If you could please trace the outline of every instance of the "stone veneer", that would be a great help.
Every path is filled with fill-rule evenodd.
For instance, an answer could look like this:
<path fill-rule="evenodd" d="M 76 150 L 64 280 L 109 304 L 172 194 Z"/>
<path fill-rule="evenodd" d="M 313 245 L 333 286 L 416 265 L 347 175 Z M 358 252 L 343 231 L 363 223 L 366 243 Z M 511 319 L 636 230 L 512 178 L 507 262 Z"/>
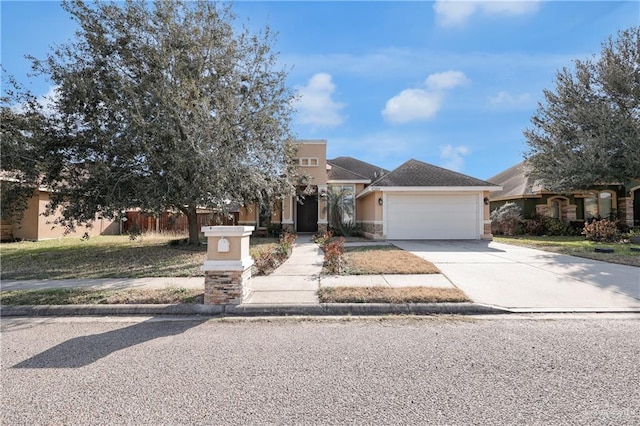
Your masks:
<path fill-rule="evenodd" d="M 634 227 L 633 203 L 633 198 L 630 197 L 626 198 L 619 198 L 618 201 L 619 217 L 621 222 L 626 223 L 630 227 Z"/>
<path fill-rule="evenodd" d="M 366 235 L 372 238 L 382 238 L 383 232 L 383 224 L 377 224 L 365 222 L 358 222 L 357 225 L 361 227 Z"/>
<path fill-rule="evenodd" d="M 204 304 L 232 304 L 234 305 L 241 304 L 243 300 L 249 294 L 247 282 L 251 277 L 251 266 L 243 271 L 205 271 Z"/>

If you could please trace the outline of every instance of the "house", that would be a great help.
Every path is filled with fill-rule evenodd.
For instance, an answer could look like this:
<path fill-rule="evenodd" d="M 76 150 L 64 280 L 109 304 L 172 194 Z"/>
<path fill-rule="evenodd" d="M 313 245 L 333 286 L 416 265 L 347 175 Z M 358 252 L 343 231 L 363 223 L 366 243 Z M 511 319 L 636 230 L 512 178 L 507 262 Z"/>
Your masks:
<path fill-rule="evenodd" d="M 2 240 L 7 240 L 18 239 L 22 240 L 35 241 L 58 238 L 69 236 L 76 236 L 80 237 L 86 234 L 91 236 L 102 235 L 115 235 L 120 233 L 120 225 L 118 221 L 101 218 L 97 218 L 90 226 L 78 225 L 73 232 L 67 233 L 64 227 L 54 222 L 61 216 L 59 211 L 49 216 L 45 216 L 46 207 L 50 200 L 50 192 L 45 188 L 40 188 L 35 190 L 33 196 L 28 200 L 26 210 L 24 211 L 22 220 L 19 223 L 11 218 L 2 218 L 1 226 L 2 232 Z"/>
<path fill-rule="evenodd" d="M 622 184 L 595 185 L 589 189 L 567 193 L 559 193 L 546 190 L 536 181 L 528 177 L 529 167 L 526 162 L 522 162 L 488 179 L 493 183 L 502 186 L 502 190 L 492 192 L 490 196 L 490 207 L 491 211 L 509 202 L 515 203 L 521 207 L 525 218 L 531 218 L 534 214 L 561 219 L 565 222 L 578 222 L 600 217 L 604 218 L 614 215 L 629 226 L 640 226 L 640 181 L 634 181 Z"/>
<path fill-rule="evenodd" d="M 259 231 L 274 223 L 297 232 L 314 232 L 326 230 L 328 224 L 326 192 L 337 189 L 352 191 L 352 212 L 342 219 L 360 225 L 368 238 L 377 239 L 491 239 L 489 201 L 489 192 L 502 189 L 497 185 L 413 159 L 390 171 L 350 157 L 326 158 L 327 141 L 321 140 L 298 141 L 299 146 L 297 159 L 300 172 L 310 177 L 309 182 L 299 188 L 307 194 L 299 202 L 295 196 L 284 198 L 277 209 L 252 205 L 240 209 L 238 224 L 255 226 Z"/>

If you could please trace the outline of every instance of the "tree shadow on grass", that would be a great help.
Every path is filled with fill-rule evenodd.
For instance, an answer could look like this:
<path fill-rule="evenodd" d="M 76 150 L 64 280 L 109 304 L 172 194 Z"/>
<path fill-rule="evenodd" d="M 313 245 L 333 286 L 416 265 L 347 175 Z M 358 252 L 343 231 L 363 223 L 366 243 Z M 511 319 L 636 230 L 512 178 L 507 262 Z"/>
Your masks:
<path fill-rule="evenodd" d="M 15 365 L 13 368 L 79 368 L 89 365 L 117 351 L 124 349 L 158 338 L 172 336 L 180 334 L 207 321 L 207 318 L 170 321 L 158 321 L 156 317 L 152 319 L 126 327 L 98 334 L 76 337 L 66 341 Z"/>

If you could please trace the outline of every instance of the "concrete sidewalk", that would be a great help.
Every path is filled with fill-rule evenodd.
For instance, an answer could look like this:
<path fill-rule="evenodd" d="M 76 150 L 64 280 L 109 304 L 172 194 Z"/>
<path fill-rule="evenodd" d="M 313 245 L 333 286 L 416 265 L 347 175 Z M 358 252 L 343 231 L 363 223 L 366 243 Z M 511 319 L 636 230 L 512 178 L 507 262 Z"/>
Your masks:
<path fill-rule="evenodd" d="M 157 306 L 155 311 L 165 314 L 184 312 L 217 314 L 221 313 L 244 314 L 316 314 L 320 315 L 371 314 L 379 315 L 391 313 L 484 313 L 491 308 L 477 306 L 473 304 L 408 304 L 404 305 L 382 304 L 319 304 L 317 292 L 320 287 L 352 286 L 357 287 L 375 286 L 390 287 L 416 287 L 420 286 L 448 288 L 454 287 L 446 277 L 440 274 L 418 275 L 353 275 L 349 276 L 321 275 L 325 255 L 309 235 L 299 235 L 289 259 L 268 276 L 253 276 L 249 282 L 249 295 L 241 305 L 221 307 Z M 129 289 L 180 287 L 196 289 L 204 289 L 204 277 L 179 278 L 163 277 L 157 278 L 119 278 L 64 280 L 5 280 L 0 283 L 1 290 L 37 290 L 53 288 L 86 288 L 118 290 Z M 83 312 L 131 312 L 145 314 L 154 311 L 152 306 L 99 307 L 89 306 L 82 308 Z M 38 314 L 72 311 L 78 307 L 35 307 Z M 370 243 L 362 242 L 348 245 L 387 244 L 383 242 Z M 1 310 L 5 314 L 11 310 L 5 307 Z"/>

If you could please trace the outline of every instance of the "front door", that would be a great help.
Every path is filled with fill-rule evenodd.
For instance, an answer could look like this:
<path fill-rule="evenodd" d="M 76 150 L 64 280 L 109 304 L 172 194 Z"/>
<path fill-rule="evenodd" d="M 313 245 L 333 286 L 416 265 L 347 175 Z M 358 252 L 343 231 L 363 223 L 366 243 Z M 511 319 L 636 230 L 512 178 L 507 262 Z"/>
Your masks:
<path fill-rule="evenodd" d="M 302 200 L 297 205 L 296 221 L 297 225 L 297 232 L 317 232 L 318 228 L 317 221 L 318 223 L 318 200 L 317 195 L 308 195 Z"/>

